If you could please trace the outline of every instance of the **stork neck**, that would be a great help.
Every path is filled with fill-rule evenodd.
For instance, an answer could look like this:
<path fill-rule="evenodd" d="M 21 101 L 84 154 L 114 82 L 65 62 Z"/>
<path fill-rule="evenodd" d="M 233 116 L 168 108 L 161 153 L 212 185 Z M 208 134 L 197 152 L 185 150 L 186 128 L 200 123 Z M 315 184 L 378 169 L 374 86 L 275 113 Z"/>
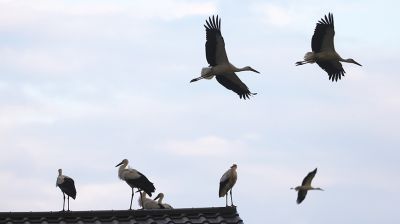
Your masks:
<path fill-rule="evenodd" d="M 123 164 L 121 165 L 120 166 L 118 172 L 118 174 L 120 179 L 124 179 L 123 178 L 122 174 L 125 169 L 127 165 L 128 164 Z"/>

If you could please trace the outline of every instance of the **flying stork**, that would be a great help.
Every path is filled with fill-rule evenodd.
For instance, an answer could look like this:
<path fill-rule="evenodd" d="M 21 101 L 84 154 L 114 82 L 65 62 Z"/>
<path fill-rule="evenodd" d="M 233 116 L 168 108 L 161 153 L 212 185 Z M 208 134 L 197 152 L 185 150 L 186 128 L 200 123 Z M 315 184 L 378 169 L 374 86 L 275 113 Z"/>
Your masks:
<path fill-rule="evenodd" d="M 73 179 L 67 176 L 62 174 L 62 169 L 58 169 L 58 171 L 59 175 L 58 175 L 56 183 L 56 187 L 59 187 L 61 190 L 63 194 L 63 211 L 65 211 L 65 194 L 67 194 L 68 200 L 68 210 L 66 211 L 70 211 L 69 206 L 69 197 L 72 197 L 75 201 L 76 195 L 76 190 Z"/>
<path fill-rule="evenodd" d="M 249 66 L 238 68 L 231 64 L 228 59 L 225 49 L 225 45 L 224 40 L 221 34 L 221 19 L 217 17 L 211 16 L 204 26 L 206 29 L 206 38 L 207 40 L 205 45 L 207 62 L 209 63 L 209 67 L 202 68 L 200 77 L 192 79 L 190 82 L 194 82 L 203 79 L 212 79 L 215 75 L 218 82 L 225 87 L 230 90 L 238 94 L 240 98 L 247 99 L 252 95 L 256 95 L 258 93 L 251 93 L 247 86 L 243 83 L 235 73 L 235 72 L 248 71 L 259 73 L 259 72 Z"/>
<path fill-rule="evenodd" d="M 333 14 L 329 13 L 325 18 L 323 18 L 317 23 L 312 40 L 311 44 L 312 48 L 312 52 L 307 52 L 304 57 L 304 60 L 296 62 L 296 66 L 301 65 L 308 63 L 316 63 L 324 70 L 328 73 L 330 80 L 335 81 L 340 80 L 342 76 L 344 76 L 345 72 L 340 62 L 344 62 L 351 63 L 361 66 L 362 65 L 350 58 L 348 59 L 344 59 L 335 51 L 334 44 L 334 34 L 335 36 Z"/>
<path fill-rule="evenodd" d="M 233 164 L 230 169 L 226 171 L 223 175 L 220 180 L 219 191 L 219 197 L 221 197 L 225 196 L 226 198 L 226 206 L 228 206 L 228 191 L 230 191 L 231 202 L 231 206 L 235 206 L 233 205 L 232 194 L 232 189 L 235 184 L 237 180 L 237 171 L 236 173 L 237 165 L 235 164 Z"/>
<path fill-rule="evenodd" d="M 123 161 L 116 165 L 116 167 L 120 166 L 118 171 L 118 175 L 120 179 L 126 181 L 126 183 L 130 186 L 132 191 L 131 196 L 130 209 L 128 210 L 132 210 L 132 202 L 134 194 L 134 189 L 132 188 L 136 188 L 140 191 L 142 191 L 146 192 L 150 197 L 155 190 L 153 183 L 149 181 L 147 177 L 138 171 L 134 169 L 130 168 L 126 168 L 129 162 L 126 158 Z"/>
<path fill-rule="evenodd" d="M 158 199 L 158 203 L 162 209 L 172 209 L 174 208 L 170 205 L 166 203 L 163 203 L 162 201 L 164 197 L 164 194 L 162 193 L 160 193 L 153 199 L 156 200 Z"/>
<path fill-rule="evenodd" d="M 316 167 L 313 171 L 309 172 L 307 176 L 304 178 L 301 186 L 298 186 L 294 188 L 290 188 L 296 191 L 298 191 L 297 204 L 299 204 L 305 199 L 308 190 L 319 190 L 323 191 L 323 189 L 319 188 L 315 188 L 311 186 L 311 183 L 313 179 L 317 172 L 317 168 Z"/>

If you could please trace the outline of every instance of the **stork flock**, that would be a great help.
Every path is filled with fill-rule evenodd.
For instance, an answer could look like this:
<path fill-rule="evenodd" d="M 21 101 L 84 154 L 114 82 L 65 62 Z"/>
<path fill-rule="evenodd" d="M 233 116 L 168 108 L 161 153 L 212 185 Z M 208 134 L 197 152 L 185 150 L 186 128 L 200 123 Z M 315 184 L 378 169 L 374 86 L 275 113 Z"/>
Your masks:
<path fill-rule="evenodd" d="M 195 82 L 204 79 L 211 80 L 214 76 L 218 82 L 226 88 L 238 94 L 241 99 L 248 99 L 252 96 L 258 94 L 250 91 L 246 84 L 242 82 L 236 74 L 236 72 L 249 71 L 256 73 L 261 73 L 249 66 L 239 68 L 230 63 L 227 56 L 224 39 L 221 32 L 221 19 L 217 16 L 208 17 L 204 26 L 206 30 L 206 42 L 205 46 L 206 54 L 206 58 L 209 66 L 201 69 L 201 76 L 193 79 L 189 82 Z M 328 75 L 330 81 L 336 82 L 344 76 L 345 72 L 342 66 L 341 62 L 351 63 L 362 66 L 352 58 L 344 59 L 335 51 L 334 44 L 334 35 L 335 35 L 333 14 L 330 13 L 322 18 L 316 25 L 311 41 L 311 47 L 312 51 L 306 53 L 303 60 L 295 63 L 296 66 L 317 63 Z M 160 193 L 153 199 L 147 197 L 147 195 L 151 197 L 156 188 L 152 182 L 143 174 L 135 169 L 128 167 L 129 160 L 125 159 L 115 166 L 119 167 L 118 172 L 118 177 L 127 183 L 131 189 L 131 196 L 129 209 L 132 210 L 132 204 L 136 187 L 140 195 L 138 202 L 143 209 L 172 209 L 172 206 L 163 202 L 164 194 Z M 233 164 L 220 178 L 218 197 L 225 197 L 226 205 L 228 207 L 228 193 L 230 196 L 231 206 L 234 206 L 232 196 L 232 189 L 237 180 L 237 165 Z M 56 184 L 61 190 L 63 194 L 63 211 L 65 211 L 65 199 L 67 194 L 68 208 L 69 212 L 69 197 L 76 198 L 76 191 L 73 179 L 62 174 L 62 170 L 58 169 L 59 173 Z M 310 190 L 323 190 L 320 188 L 315 188 L 310 185 L 317 172 L 317 167 L 303 179 L 302 184 L 292 189 L 298 192 L 296 203 L 301 204 Z"/>
<path fill-rule="evenodd" d="M 201 72 L 201 76 L 193 79 L 189 82 L 194 82 L 203 79 L 211 79 L 215 76 L 218 82 L 226 88 L 238 94 L 240 98 L 247 99 L 251 96 L 258 94 L 250 92 L 249 88 L 243 83 L 234 72 L 251 71 L 257 73 L 261 73 L 249 66 L 238 68 L 229 62 L 225 48 L 225 43 L 221 31 L 221 19 L 217 16 L 210 17 L 204 26 L 206 30 L 206 57 L 209 67 L 202 68 Z M 341 63 L 342 62 L 352 63 L 360 66 L 362 65 L 350 58 L 348 59 L 344 59 L 335 51 L 334 44 L 334 35 L 335 35 L 333 14 L 329 13 L 317 23 L 311 43 L 312 48 L 312 52 L 307 52 L 304 57 L 304 61 L 299 61 L 294 64 L 297 66 L 309 63 L 317 63 L 322 69 L 326 71 L 331 81 L 339 81 L 345 73 Z"/>

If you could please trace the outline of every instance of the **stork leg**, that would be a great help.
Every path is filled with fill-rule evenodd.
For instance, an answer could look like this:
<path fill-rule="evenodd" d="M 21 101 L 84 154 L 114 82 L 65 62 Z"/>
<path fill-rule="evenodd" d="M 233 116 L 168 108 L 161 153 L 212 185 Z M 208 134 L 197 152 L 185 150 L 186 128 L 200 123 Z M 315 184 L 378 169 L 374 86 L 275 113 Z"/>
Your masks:
<path fill-rule="evenodd" d="M 65 193 L 63 193 L 63 211 L 65 211 Z"/>
<path fill-rule="evenodd" d="M 226 207 L 228 207 L 228 193 L 226 193 Z"/>
<path fill-rule="evenodd" d="M 132 191 L 130 205 L 130 209 L 128 210 L 132 210 L 132 204 L 134 193 L 133 187 L 132 189 L 131 187 Z"/>
<path fill-rule="evenodd" d="M 68 210 L 66 211 L 70 211 L 69 206 L 69 196 L 67 196 L 68 204 Z"/>
<path fill-rule="evenodd" d="M 230 191 L 231 202 L 231 206 L 235 206 L 233 205 L 232 194 L 232 188 Z"/>

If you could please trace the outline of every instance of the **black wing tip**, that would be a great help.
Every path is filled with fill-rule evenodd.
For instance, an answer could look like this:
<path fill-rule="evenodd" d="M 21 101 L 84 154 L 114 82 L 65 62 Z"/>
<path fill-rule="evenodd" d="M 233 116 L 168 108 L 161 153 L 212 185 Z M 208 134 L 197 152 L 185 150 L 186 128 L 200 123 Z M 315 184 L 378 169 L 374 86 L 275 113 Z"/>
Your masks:
<path fill-rule="evenodd" d="M 220 30 L 221 23 L 221 19 L 218 15 L 218 13 L 215 18 L 215 15 L 209 16 L 208 20 L 206 20 L 206 25 L 203 26 L 207 29 L 205 30 L 214 30 L 212 29 Z"/>
<path fill-rule="evenodd" d="M 257 93 L 253 93 L 249 92 L 250 93 L 246 93 L 238 94 L 241 100 L 243 97 L 244 100 L 249 99 L 250 99 L 251 96 L 257 95 Z"/>
<path fill-rule="evenodd" d="M 326 15 L 325 13 L 324 17 L 323 17 L 318 21 L 317 25 L 329 25 L 333 26 L 334 24 L 333 13 L 330 12 Z"/>
<path fill-rule="evenodd" d="M 338 82 L 336 81 L 341 80 L 342 76 L 344 77 L 345 75 L 345 71 L 341 71 L 341 72 L 333 74 L 328 74 L 329 76 L 329 80 L 331 80 L 333 82 Z"/>

